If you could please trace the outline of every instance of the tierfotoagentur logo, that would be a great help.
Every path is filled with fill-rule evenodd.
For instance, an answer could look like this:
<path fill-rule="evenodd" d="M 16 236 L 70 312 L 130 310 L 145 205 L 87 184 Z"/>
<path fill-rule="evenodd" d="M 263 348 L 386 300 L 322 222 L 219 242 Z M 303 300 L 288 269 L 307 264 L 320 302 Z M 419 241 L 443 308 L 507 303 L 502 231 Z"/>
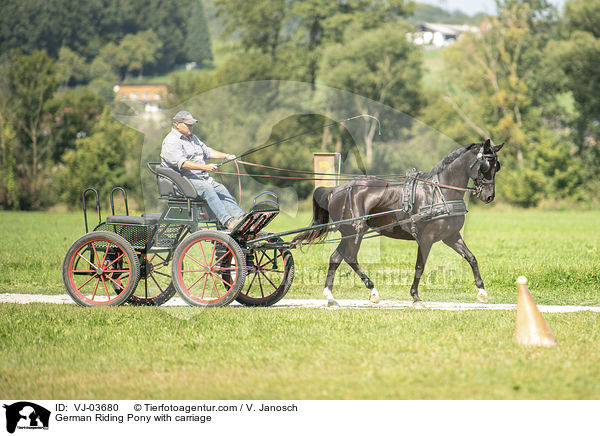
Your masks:
<path fill-rule="evenodd" d="M 51 412 L 45 408 L 34 403 L 22 401 L 14 403 L 11 405 L 2 405 L 6 410 L 6 428 L 9 433 L 14 433 L 16 429 L 23 429 L 30 430 L 41 429 L 48 430 Z"/>

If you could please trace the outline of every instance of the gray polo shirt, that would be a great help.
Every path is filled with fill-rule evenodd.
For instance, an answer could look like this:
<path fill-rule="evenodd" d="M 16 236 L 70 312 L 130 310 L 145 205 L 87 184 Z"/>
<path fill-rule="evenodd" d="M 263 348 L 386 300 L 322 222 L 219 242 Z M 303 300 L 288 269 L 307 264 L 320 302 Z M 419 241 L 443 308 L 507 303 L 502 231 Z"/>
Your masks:
<path fill-rule="evenodd" d="M 213 150 L 201 141 L 193 133 L 190 138 L 182 134 L 173 128 L 163 141 L 161 152 L 161 161 L 163 166 L 179 170 L 182 175 L 195 178 L 209 178 L 208 172 L 201 170 L 186 170 L 181 168 L 185 161 L 190 161 L 201 164 L 205 164 L 205 160 L 211 157 Z"/>

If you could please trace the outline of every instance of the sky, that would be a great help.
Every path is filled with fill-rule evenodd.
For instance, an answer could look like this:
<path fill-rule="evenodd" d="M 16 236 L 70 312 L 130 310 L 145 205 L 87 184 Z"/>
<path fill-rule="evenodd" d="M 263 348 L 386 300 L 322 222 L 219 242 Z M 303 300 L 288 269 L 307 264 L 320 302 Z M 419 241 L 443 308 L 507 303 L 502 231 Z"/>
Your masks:
<path fill-rule="evenodd" d="M 415 0 L 418 2 L 428 3 L 442 8 L 449 11 L 459 10 L 470 15 L 473 15 L 479 12 L 483 12 L 491 14 L 496 12 L 495 0 Z M 551 0 L 551 2 L 561 8 L 565 0 Z"/>

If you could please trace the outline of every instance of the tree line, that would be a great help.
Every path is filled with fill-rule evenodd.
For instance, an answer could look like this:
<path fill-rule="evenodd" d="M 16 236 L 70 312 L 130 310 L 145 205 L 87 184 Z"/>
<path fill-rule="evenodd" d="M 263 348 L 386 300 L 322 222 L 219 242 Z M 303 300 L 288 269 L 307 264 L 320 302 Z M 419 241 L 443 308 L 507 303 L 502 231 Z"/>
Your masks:
<path fill-rule="evenodd" d="M 463 144 L 488 138 L 508 144 L 503 150 L 503 171 L 499 174 L 498 199 L 517 206 L 597 204 L 600 171 L 598 79 L 600 0 L 568 0 L 562 13 L 546 0 L 498 0 L 496 15 L 478 18 L 481 32 L 463 34 L 457 42 L 437 53 L 412 44 L 406 36 L 412 29 L 415 10 L 431 15 L 432 11 L 404 0 L 391 0 L 386 2 L 323 0 L 181 0 L 171 1 L 49 0 L 47 10 L 35 18 L 31 0 L 5 3 L 7 13 L 0 17 L 1 74 L 0 85 L 0 208 L 42 209 L 58 203 L 74 204 L 84 187 L 96 184 L 106 192 L 115 184 L 128 186 L 139 200 L 140 134 L 113 120 L 108 109 L 114 84 L 167 72 L 172 107 L 204 91 L 239 82 L 275 79 L 325 85 L 346 90 L 410 115 Z M 330 128 L 308 134 L 305 148 L 293 143 L 282 144 L 281 152 L 256 154 L 259 162 L 279 167 L 311 170 L 313 150 L 342 150 L 352 139 L 343 128 Z M 276 140 L 323 124 L 323 117 L 298 116 L 274 127 L 270 140 Z M 365 137 L 365 166 L 382 153 Z M 176 64 L 195 61 L 206 67 L 199 71 L 173 71 Z M 295 182 L 300 197 L 310 196 L 311 183 Z M 385 155 L 383 159 L 394 171 L 403 166 L 399 158 Z M 428 71 L 429 60 L 438 55 L 442 71 Z M 219 60 L 214 66 L 211 46 L 219 47 Z M 219 34 L 208 35 L 208 27 L 221 29 Z M 10 25 L 23 20 L 24 27 Z M 54 23 L 46 29 L 41 23 Z"/>

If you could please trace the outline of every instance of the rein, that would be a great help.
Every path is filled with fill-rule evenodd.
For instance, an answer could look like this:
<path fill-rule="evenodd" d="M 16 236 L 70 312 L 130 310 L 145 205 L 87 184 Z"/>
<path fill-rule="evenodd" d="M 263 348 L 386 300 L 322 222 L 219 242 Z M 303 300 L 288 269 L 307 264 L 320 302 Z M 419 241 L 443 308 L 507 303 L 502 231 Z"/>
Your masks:
<path fill-rule="evenodd" d="M 249 177 L 254 177 L 285 180 L 310 181 L 332 181 L 334 176 L 336 181 L 339 176 L 328 173 L 324 173 L 296 170 L 291 170 L 239 160 L 236 163 L 237 173 L 217 171 L 214 173 L 224 175 L 237 175 L 239 184 L 241 191 L 241 185 L 240 176 Z M 284 172 L 306 175 L 319 176 L 330 176 L 328 177 L 311 177 L 281 176 L 261 174 L 243 174 L 239 172 L 238 162 L 245 165 Z M 465 192 L 476 193 L 482 188 L 463 188 L 418 178 L 415 178 L 416 181 L 442 188 Z M 386 175 L 380 175 L 374 176 L 379 178 L 406 179 L 405 175 L 388 174 Z M 340 174 L 340 179 L 346 181 L 353 180 L 361 175 L 351 174 Z M 486 184 L 486 181 L 482 181 L 481 184 Z"/>

